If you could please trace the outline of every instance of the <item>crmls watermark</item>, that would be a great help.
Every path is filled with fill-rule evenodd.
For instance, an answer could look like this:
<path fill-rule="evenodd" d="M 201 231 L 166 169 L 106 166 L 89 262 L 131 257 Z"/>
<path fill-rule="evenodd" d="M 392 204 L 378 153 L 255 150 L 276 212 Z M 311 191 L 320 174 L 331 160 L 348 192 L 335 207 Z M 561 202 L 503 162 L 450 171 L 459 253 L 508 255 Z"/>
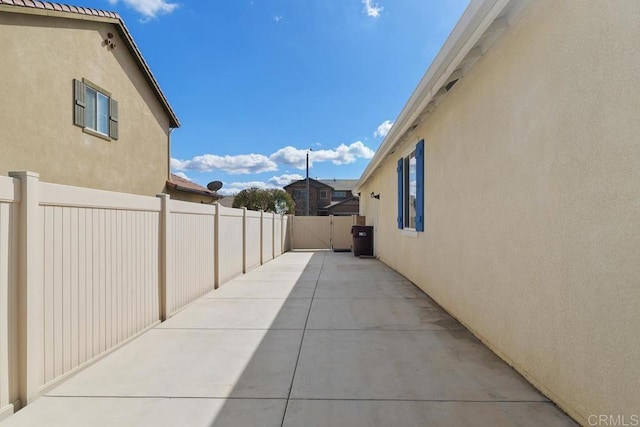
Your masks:
<path fill-rule="evenodd" d="M 623 415 L 601 414 L 598 415 L 594 414 L 590 414 L 587 420 L 589 426 L 605 426 L 609 427 L 613 426 L 618 427 L 636 427 L 640 426 L 640 415 Z"/>

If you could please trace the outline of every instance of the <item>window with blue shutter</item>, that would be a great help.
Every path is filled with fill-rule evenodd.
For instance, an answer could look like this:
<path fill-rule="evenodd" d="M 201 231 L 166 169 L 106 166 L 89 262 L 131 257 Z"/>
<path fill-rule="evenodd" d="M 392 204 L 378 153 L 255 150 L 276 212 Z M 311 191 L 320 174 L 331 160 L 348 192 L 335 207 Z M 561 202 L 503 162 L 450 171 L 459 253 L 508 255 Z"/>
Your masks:
<path fill-rule="evenodd" d="M 397 169 L 397 186 L 398 190 L 397 197 L 397 225 L 399 229 L 403 229 L 404 224 L 403 220 L 404 202 L 403 204 L 404 197 L 404 193 L 403 188 L 404 178 L 403 169 L 404 159 L 402 158 L 398 160 Z"/>
<path fill-rule="evenodd" d="M 416 197 L 416 223 L 415 227 L 416 231 L 424 231 L 424 140 L 420 140 L 416 146 Z"/>
<path fill-rule="evenodd" d="M 397 220 L 399 229 L 408 229 L 418 231 L 424 231 L 424 140 L 421 140 L 415 147 L 415 151 L 412 151 L 409 155 L 398 160 L 397 168 L 398 188 L 398 198 L 397 202 L 398 216 Z"/>

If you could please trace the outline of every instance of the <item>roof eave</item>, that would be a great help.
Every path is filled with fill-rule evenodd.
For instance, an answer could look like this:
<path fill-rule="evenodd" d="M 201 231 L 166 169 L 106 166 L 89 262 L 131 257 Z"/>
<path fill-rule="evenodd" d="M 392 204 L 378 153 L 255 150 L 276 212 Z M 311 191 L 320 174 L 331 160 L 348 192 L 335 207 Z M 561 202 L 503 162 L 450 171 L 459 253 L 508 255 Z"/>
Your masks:
<path fill-rule="evenodd" d="M 149 67 L 123 21 L 120 17 L 117 27 L 121 35 L 127 42 L 127 47 L 132 55 L 136 58 L 139 67 L 145 76 L 147 81 L 156 93 L 158 98 L 170 119 L 169 124 L 170 128 L 180 128 L 180 122 L 161 89 Z"/>
<path fill-rule="evenodd" d="M 450 76 L 460 72 L 459 68 L 467 56 L 493 23 L 501 14 L 509 4 L 514 3 L 526 4 L 529 0 L 472 0 L 415 89 L 372 159 L 356 184 L 353 192 L 357 193 L 387 156 L 392 153 L 405 135 L 418 125 L 414 124 L 429 104 L 449 81 Z"/>

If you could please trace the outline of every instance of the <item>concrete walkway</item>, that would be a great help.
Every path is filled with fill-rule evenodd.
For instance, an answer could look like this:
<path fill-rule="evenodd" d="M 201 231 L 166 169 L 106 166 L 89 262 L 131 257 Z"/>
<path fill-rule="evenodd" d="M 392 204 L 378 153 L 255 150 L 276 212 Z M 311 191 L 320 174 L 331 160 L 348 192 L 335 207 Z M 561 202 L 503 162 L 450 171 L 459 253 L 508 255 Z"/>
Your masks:
<path fill-rule="evenodd" d="M 412 284 L 377 260 L 361 260 L 348 253 L 296 252 L 286 254 L 208 294 L 172 318 L 79 373 L 5 421 L 1 426 L 390 426 L 574 426 L 573 422 Z"/>

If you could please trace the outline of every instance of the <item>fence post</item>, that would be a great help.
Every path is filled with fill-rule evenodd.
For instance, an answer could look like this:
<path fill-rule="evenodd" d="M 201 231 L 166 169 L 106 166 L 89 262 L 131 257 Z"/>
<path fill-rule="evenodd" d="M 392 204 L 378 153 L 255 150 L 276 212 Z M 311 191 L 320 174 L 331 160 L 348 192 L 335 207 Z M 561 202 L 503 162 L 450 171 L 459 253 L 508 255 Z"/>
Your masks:
<path fill-rule="evenodd" d="M 214 284 L 214 289 L 218 289 L 220 285 L 220 253 L 219 255 L 220 239 L 219 227 L 220 221 L 220 203 L 218 202 L 214 204 L 215 208 L 214 225 Z"/>
<path fill-rule="evenodd" d="M 264 235 L 263 237 L 264 229 L 264 211 L 261 210 L 260 213 L 260 265 L 264 265 L 263 255 Z"/>
<path fill-rule="evenodd" d="M 290 214 L 288 220 L 289 232 L 289 247 L 292 251 L 295 249 L 293 245 L 294 243 L 294 234 L 293 236 L 294 230 L 294 226 L 295 214 L 291 215 Z"/>
<path fill-rule="evenodd" d="M 21 200 L 19 206 L 18 247 L 18 341 L 19 367 L 19 390 L 20 402 L 22 406 L 26 405 L 32 402 L 39 396 L 41 387 L 44 383 L 44 352 L 43 348 L 44 336 L 44 308 L 42 274 L 42 256 L 43 250 L 41 213 L 39 203 L 39 174 L 27 171 L 12 171 L 8 175 L 20 180 L 20 190 Z"/>
<path fill-rule="evenodd" d="M 247 208 L 243 206 L 243 262 L 243 274 L 247 274 Z"/>
<path fill-rule="evenodd" d="M 286 251 L 284 243 L 284 239 L 286 234 L 285 231 L 284 224 L 284 220 L 285 214 L 280 214 L 280 219 L 281 225 L 280 229 L 281 231 L 280 236 L 281 250 L 281 254 L 284 254 Z"/>
<path fill-rule="evenodd" d="M 166 320 L 173 304 L 172 298 L 175 284 L 171 281 L 173 277 L 170 251 L 173 245 L 172 241 L 173 239 L 170 218 L 170 195 L 162 193 L 155 196 L 161 199 L 160 225 L 160 273 L 159 306 L 160 321 Z"/>
<path fill-rule="evenodd" d="M 271 217 L 271 227 L 272 231 L 271 248 L 271 260 L 275 259 L 275 213 L 272 212 L 270 215 Z"/>
<path fill-rule="evenodd" d="M 332 250 L 333 249 L 334 239 L 334 216 L 332 213 L 330 216 L 330 228 L 329 245 L 329 249 Z"/>

